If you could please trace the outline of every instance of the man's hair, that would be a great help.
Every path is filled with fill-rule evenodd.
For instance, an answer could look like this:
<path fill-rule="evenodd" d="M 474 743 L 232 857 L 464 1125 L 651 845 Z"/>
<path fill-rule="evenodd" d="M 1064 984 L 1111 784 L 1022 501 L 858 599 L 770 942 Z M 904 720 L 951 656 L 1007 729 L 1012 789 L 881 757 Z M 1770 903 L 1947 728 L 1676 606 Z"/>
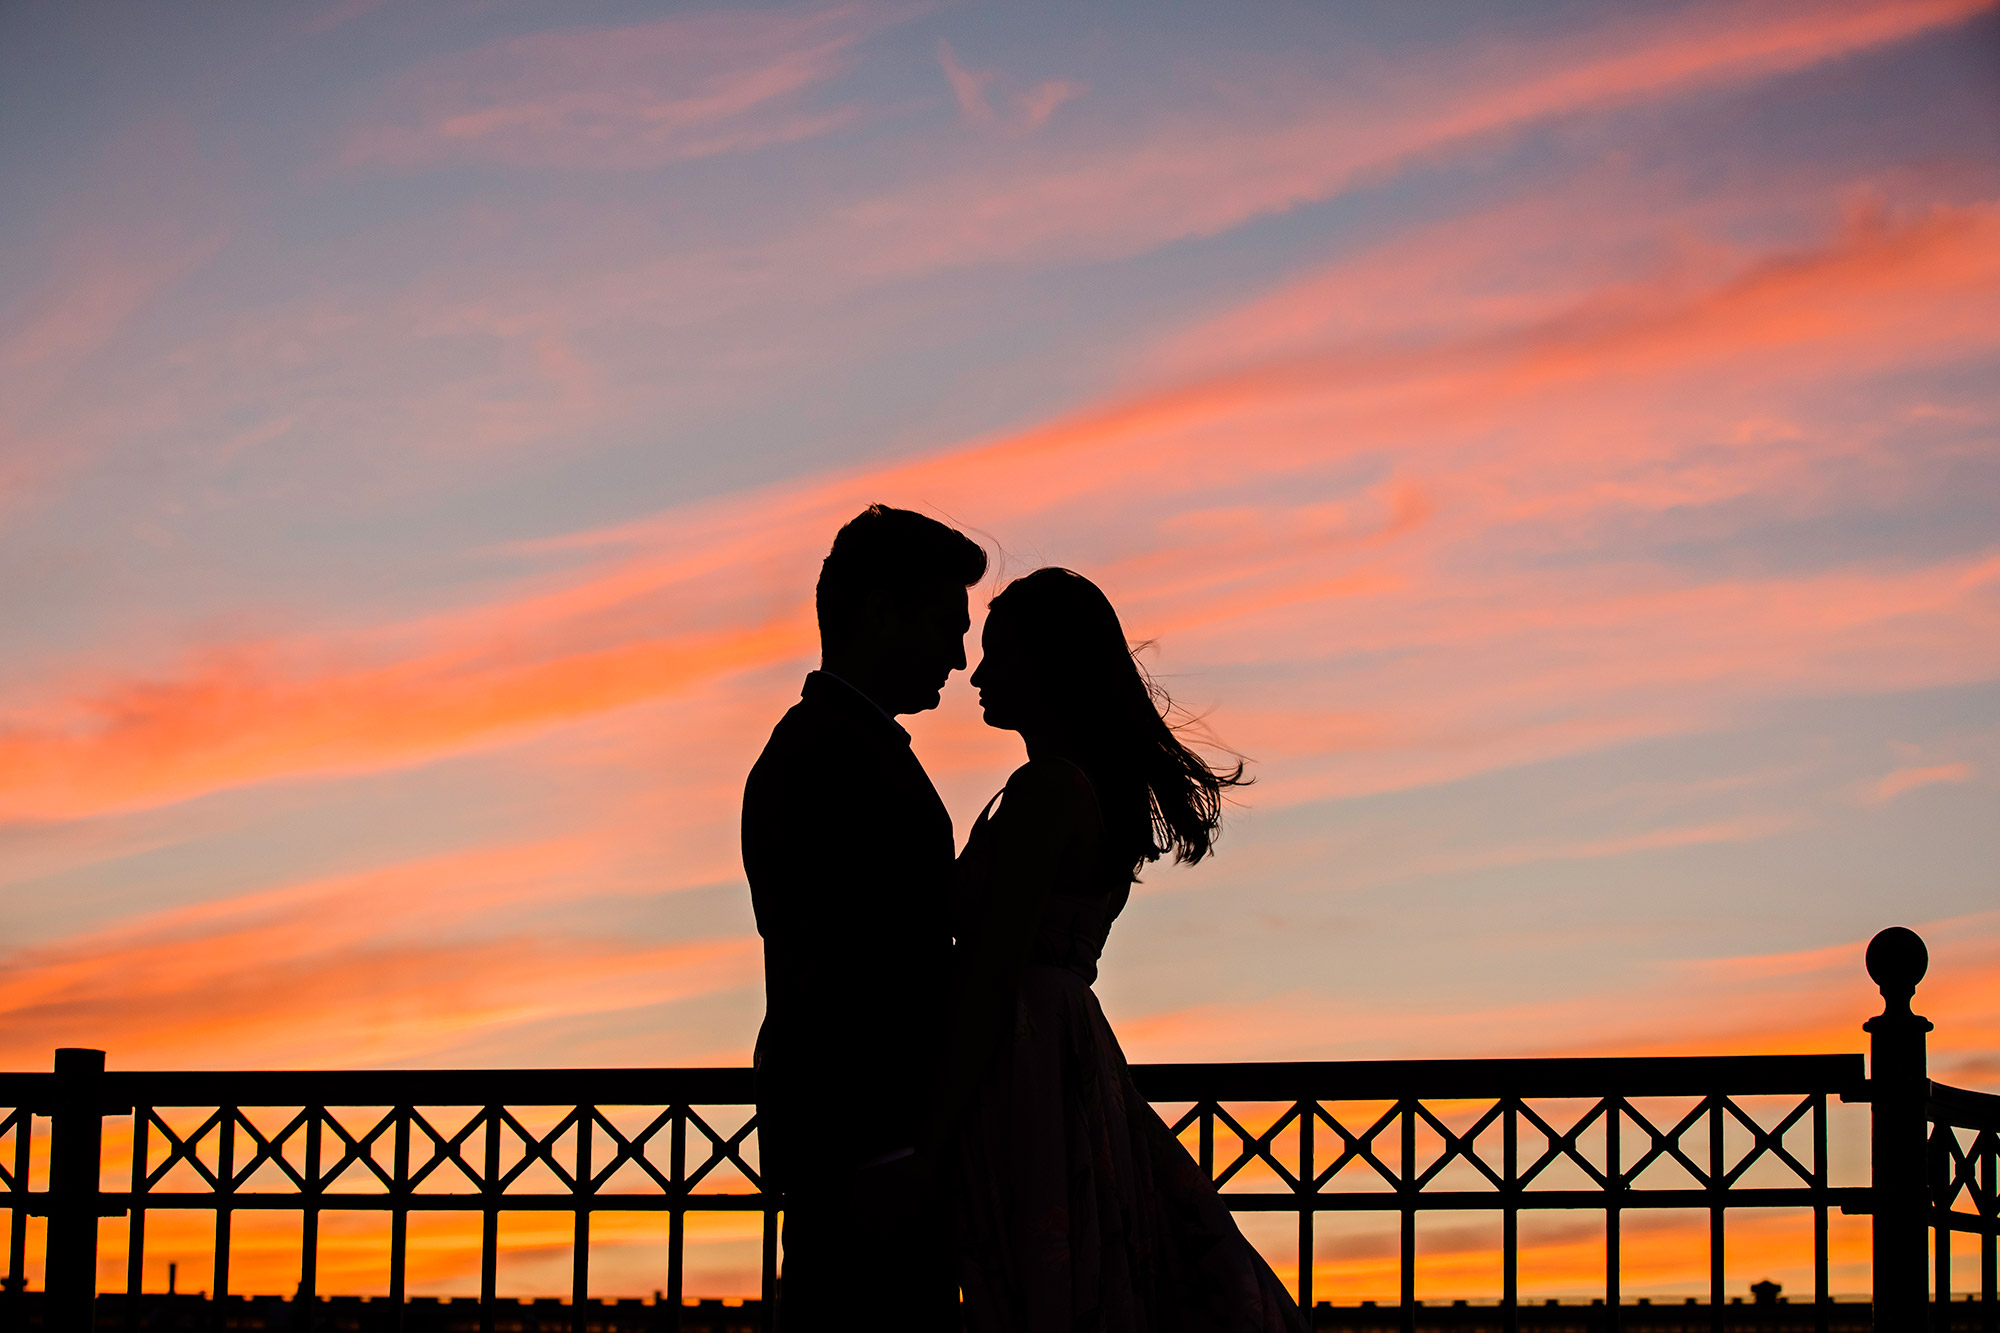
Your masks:
<path fill-rule="evenodd" d="M 943 590 L 968 588 L 985 576 L 988 560 L 985 549 L 957 530 L 918 512 L 874 504 L 840 528 L 823 563 L 816 590 L 816 606 L 822 643 L 843 643 L 856 628 L 869 595 L 880 590 L 899 600 L 911 600 Z"/>

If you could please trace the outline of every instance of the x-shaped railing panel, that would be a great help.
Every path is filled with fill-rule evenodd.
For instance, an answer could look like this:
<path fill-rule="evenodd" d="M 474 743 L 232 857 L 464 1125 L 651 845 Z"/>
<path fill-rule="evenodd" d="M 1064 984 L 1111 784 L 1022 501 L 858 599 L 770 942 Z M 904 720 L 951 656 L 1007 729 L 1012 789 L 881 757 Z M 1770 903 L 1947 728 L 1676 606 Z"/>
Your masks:
<path fill-rule="evenodd" d="M 666 1194 L 686 1193 L 724 1165 L 734 1165 L 754 1190 L 764 1188 L 761 1176 L 744 1151 L 757 1129 L 754 1115 L 732 1133 L 722 1132 L 687 1105 L 672 1105 L 656 1113 L 638 1131 L 628 1134 L 597 1106 L 571 1107 L 546 1133 L 531 1131 L 508 1106 L 486 1106 L 448 1133 L 416 1107 L 395 1107 L 365 1125 L 348 1124 L 327 1108 L 309 1107 L 297 1112 L 277 1132 L 266 1134 L 237 1107 L 217 1107 L 183 1133 L 152 1107 L 141 1108 L 149 1138 L 148 1162 L 143 1164 L 143 1190 L 155 1190 L 174 1168 L 186 1164 L 213 1193 L 234 1193 L 267 1164 L 275 1164 L 301 1193 L 323 1193 L 355 1169 L 388 1192 L 410 1194 L 451 1167 L 476 1191 L 503 1195 L 538 1163 L 549 1169 L 566 1193 L 593 1194 L 631 1163 Z M 698 1164 L 673 1163 L 663 1170 L 649 1152 L 677 1119 L 705 1142 L 706 1150 Z M 490 1176 L 474 1159 L 480 1154 L 474 1142 L 492 1124 L 510 1139 L 519 1156 Z M 290 1157 L 314 1119 L 323 1127 L 330 1152 L 314 1179 Z M 568 1133 L 586 1124 L 609 1154 L 581 1175 L 577 1154 L 561 1142 Z M 399 1187 L 393 1165 L 382 1160 L 382 1150 L 400 1125 L 405 1126 L 415 1152 Z M 236 1136 L 238 1156 L 226 1176 L 202 1157 L 203 1146 L 213 1144 L 227 1125 Z M 24 1112 L 0 1120 L 0 1137 L 27 1123 Z M 0 1185 L 13 1189 L 12 1173 L 0 1167 Z"/>
<path fill-rule="evenodd" d="M 1238 1152 L 1234 1159 L 1214 1176 L 1214 1183 L 1220 1188 L 1251 1163 L 1260 1160 L 1267 1164 L 1290 1189 L 1297 1191 L 1302 1187 L 1298 1175 L 1282 1164 L 1272 1150 L 1272 1145 L 1279 1134 L 1301 1118 L 1302 1104 L 1294 1103 L 1261 1134 L 1254 1134 L 1246 1128 L 1219 1103 L 1211 1104 L 1212 1120 L 1230 1130 L 1238 1140 Z"/>
<path fill-rule="evenodd" d="M 2000 1215 L 2000 1191 L 1994 1187 L 1996 1159 L 1996 1151 L 2000 1151 L 2000 1134 L 1991 1128 L 1974 1131 L 1970 1144 L 1961 1142 L 1953 1125 L 1937 1124 L 1932 1127 L 1931 1139 L 1933 1204 L 1949 1212 L 1961 1196 L 1971 1203 L 1973 1214 L 1988 1220 Z"/>
<path fill-rule="evenodd" d="M 415 1190 L 448 1165 L 456 1167 L 467 1183 L 478 1189 L 484 1189 L 486 1185 L 483 1172 L 466 1161 L 461 1150 L 473 1134 L 485 1126 L 492 1108 L 483 1108 L 471 1117 L 454 1133 L 448 1136 L 442 1133 L 422 1114 L 411 1107 L 409 1117 L 412 1131 L 421 1130 L 430 1145 L 430 1155 L 422 1164 L 413 1166 L 409 1174 L 408 1189 Z"/>
<path fill-rule="evenodd" d="M 323 1169 L 316 1187 L 322 1191 L 334 1183 L 351 1167 L 358 1163 L 386 1190 L 394 1191 L 396 1184 L 392 1170 L 387 1170 L 374 1158 L 374 1145 L 394 1130 L 398 1117 L 398 1111 L 391 1109 L 363 1134 L 355 1135 L 335 1115 L 321 1111 L 321 1122 L 340 1144 L 339 1155 L 332 1165 Z"/>
<path fill-rule="evenodd" d="M 211 1190 L 223 1194 L 237 1193 L 265 1164 L 273 1164 L 301 1191 L 309 1187 L 305 1174 L 285 1155 L 287 1146 L 316 1113 L 312 1107 L 297 1111 L 278 1132 L 267 1135 L 239 1107 L 221 1106 L 206 1116 L 190 1131 L 182 1135 L 152 1107 L 138 1108 L 148 1131 L 148 1162 L 140 1164 L 146 1190 L 154 1188 L 176 1165 L 187 1164 Z M 240 1149 L 232 1141 L 232 1159 L 226 1178 L 222 1172 L 220 1158 L 214 1168 L 200 1158 L 201 1143 L 213 1133 L 219 1142 L 225 1130 L 244 1146 Z M 157 1167 L 150 1165 L 151 1136 L 156 1134 L 165 1142 L 166 1154 Z"/>
<path fill-rule="evenodd" d="M 1699 1126 L 1712 1111 L 1712 1099 L 1704 1098 L 1691 1107 L 1669 1130 L 1663 1131 L 1637 1107 L 1620 1098 L 1620 1109 L 1626 1120 L 1647 1136 L 1647 1148 L 1627 1167 L 1621 1167 L 1619 1177 L 1621 1185 L 1630 1186 L 1642 1173 L 1664 1159 L 1677 1163 L 1703 1188 L 1710 1184 L 1709 1173 L 1683 1149 L 1682 1138 L 1688 1131 Z"/>
<path fill-rule="evenodd" d="M 1357 1136 L 1318 1103 L 1313 1103 L 1317 1120 L 1338 1134 L 1342 1141 L 1342 1150 L 1333 1163 L 1318 1172 L 1313 1183 L 1313 1192 L 1318 1192 L 1340 1172 L 1356 1160 L 1362 1161 L 1374 1170 L 1381 1181 L 1393 1189 L 1401 1187 L 1401 1177 L 1374 1153 L 1373 1144 L 1377 1137 L 1396 1122 L 1403 1104 L 1398 1102 L 1378 1116 L 1374 1123 Z"/>
<path fill-rule="evenodd" d="M 219 1130 L 224 1118 L 226 1108 L 218 1108 L 207 1116 L 191 1131 L 185 1135 L 178 1134 L 153 1108 L 144 1108 L 148 1130 L 159 1134 L 166 1140 L 167 1156 L 156 1169 L 145 1164 L 145 1188 L 152 1189 L 176 1166 L 183 1163 L 188 1164 L 212 1190 L 221 1191 L 223 1187 L 219 1174 L 199 1158 L 198 1149 L 201 1141 L 211 1130 Z"/>
<path fill-rule="evenodd" d="M 1499 1119 L 1507 1106 L 1504 1100 L 1490 1107 L 1464 1135 L 1455 1132 L 1427 1106 L 1420 1102 L 1413 1103 L 1413 1112 L 1442 1140 L 1443 1150 L 1428 1167 L 1417 1173 L 1411 1184 L 1411 1190 L 1420 1191 L 1433 1180 L 1455 1160 L 1462 1160 L 1474 1167 L 1496 1188 L 1504 1186 L 1504 1178 L 1487 1164 L 1476 1150 L 1476 1140 L 1481 1133 Z"/>
<path fill-rule="evenodd" d="M 1783 1136 L 1812 1109 L 1813 1102 L 1810 1097 L 1803 1100 L 1774 1128 L 1767 1130 L 1753 1117 L 1744 1111 L 1733 1098 L 1720 1098 L 1722 1105 L 1735 1120 L 1752 1135 L 1753 1145 L 1736 1164 L 1725 1171 L 1720 1186 L 1726 1189 L 1736 1184 L 1751 1167 L 1767 1154 L 1775 1157 L 1791 1169 L 1804 1184 L 1812 1185 L 1815 1179 L 1813 1171 L 1800 1162 L 1783 1144 Z"/>
<path fill-rule="evenodd" d="M 1556 1163 L 1566 1159 L 1576 1165 L 1600 1188 L 1609 1188 L 1611 1182 L 1608 1173 L 1577 1149 L 1577 1141 L 1597 1121 L 1613 1111 L 1615 1099 L 1600 1099 L 1566 1132 L 1557 1131 L 1535 1107 L 1523 1099 L 1516 1104 L 1520 1119 L 1544 1137 L 1544 1148 L 1517 1177 L 1517 1183 L 1524 1188 Z"/>
<path fill-rule="evenodd" d="M 725 1138 L 690 1108 L 685 1108 L 686 1122 L 706 1138 L 710 1146 L 709 1156 L 698 1168 L 686 1174 L 683 1191 L 689 1192 L 724 1162 L 732 1163 L 757 1190 L 764 1189 L 761 1177 L 743 1158 L 740 1151 L 744 1142 L 757 1128 L 756 1116 L 750 1116 L 740 1128 Z"/>
<path fill-rule="evenodd" d="M 0 1118 L 0 1141 L 5 1141 L 8 1149 L 18 1151 L 17 1147 L 30 1133 L 32 1114 L 27 1108 L 13 1108 L 4 1118 Z M 9 1163 L 14 1159 L 15 1153 L 11 1151 L 0 1158 L 0 1185 L 8 1194 L 25 1189 L 25 1182 L 17 1180 L 16 1175 Z"/>

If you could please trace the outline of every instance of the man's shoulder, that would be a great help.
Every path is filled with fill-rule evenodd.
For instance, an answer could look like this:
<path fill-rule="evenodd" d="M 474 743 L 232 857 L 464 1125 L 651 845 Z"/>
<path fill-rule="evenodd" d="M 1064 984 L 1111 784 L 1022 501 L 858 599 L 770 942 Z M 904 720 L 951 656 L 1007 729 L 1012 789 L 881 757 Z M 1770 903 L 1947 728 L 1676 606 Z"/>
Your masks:
<path fill-rule="evenodd" d="M 882 738 L 846 711 L 808 697 L 793 705 L 776 724 L 752 772 L 752 779 L 823 769 L 847 771 L 877 766 L 891 755 Z"/>
<path fill-rule="evenodd" d="M 808 750 L 829 744 L 850 744 L 863 730 L 846 711 L 831 707 L 823 700 L 807 695 L 791 706 L 774 727 L 765 749 L 767 755 L 775 751 Z"/>

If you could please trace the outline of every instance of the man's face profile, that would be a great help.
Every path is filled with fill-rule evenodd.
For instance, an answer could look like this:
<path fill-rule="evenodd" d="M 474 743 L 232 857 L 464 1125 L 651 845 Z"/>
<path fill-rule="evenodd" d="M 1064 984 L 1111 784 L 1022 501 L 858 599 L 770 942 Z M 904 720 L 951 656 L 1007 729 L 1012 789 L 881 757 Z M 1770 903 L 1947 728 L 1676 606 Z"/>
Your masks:
<path fill-rule="evenodd" d="M 879 593 L 868 600 L 866 633 L 877 641 L 884 666 L 883 693 L 892 696 L 877 700 L 888 712 L 905 715 L 938 707 L 942 689 L 951 673 L 968 665 L 963 641 L 970 628 L 968 595 L 964 588 L 948 584 L 900 596 Z"/>

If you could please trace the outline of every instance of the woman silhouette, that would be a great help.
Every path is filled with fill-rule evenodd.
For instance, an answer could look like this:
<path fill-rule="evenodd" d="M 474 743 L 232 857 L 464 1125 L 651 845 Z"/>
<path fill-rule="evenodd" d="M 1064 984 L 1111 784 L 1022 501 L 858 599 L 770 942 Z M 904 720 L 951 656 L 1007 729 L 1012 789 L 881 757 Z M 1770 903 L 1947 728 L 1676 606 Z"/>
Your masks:
<path fill-rule="evenodd" d="M 1139 867 L 1169 852 L 1191 864 L 1212 849 L 1223 789 L 1243 782 L 1241 768 L 1219 773 L 1184 745 L 1162 717 L 1161 702 L 1132 657 L 1116 613 L 1096 585 L 1068 569 L 1043 568 L 1010 584 L 991 602 L 975 684 L 988 725 L 1021 733 L 1029 757 L 975 824 L 956 866 L 959 1001 L 957 1190 L 959 1268 L 967 1326 L 976 1333 L 1193 1330 L 1305 1330 L 1306 1322 L 1269 1267 L 1243 1238 L 1207 1178 L 1137 1091 L 1091 987 L 1111 923 L 1125 906 Z"/>

